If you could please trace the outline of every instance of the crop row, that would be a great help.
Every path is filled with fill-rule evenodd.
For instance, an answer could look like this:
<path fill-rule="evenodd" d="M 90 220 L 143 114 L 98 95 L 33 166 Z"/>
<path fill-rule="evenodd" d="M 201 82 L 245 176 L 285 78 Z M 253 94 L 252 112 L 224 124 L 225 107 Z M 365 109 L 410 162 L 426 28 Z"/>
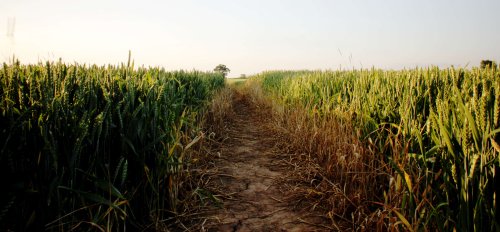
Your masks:
<path fill-rule="evenodd" d="M 500 72 L 494 68 L 455 69 L 419 68 L 410 70 L 390 71 L 371 69 L 344 71 L 269 71 L 256 76 L 263 88 L 289 110 L 293 110 L 297 105 L 307 108 L 312 118 L 322 118 L 335 117 L 337 121 L 350 124 L 355 128 L 353 132 L 364 144 L 381 166 L 375 169 L 384 171 L 387 177 L 377 178 L 375 183 L 364 183 L 372 188 L 371 209 L 376 208 L 379 216 L 387 212 L 386 224 L 398 224 L 410 230 L 434 228 L 442 230 L 494 231 L 499 229 L 498 194 L 500 163 Z M 321 157 L 339 155 L 334 153 L 317 154 L 323 167 L 335 166 L 339 163 L 328 164 L 330 159 Z M 389 220 L 395 217 L 399 223 Z"/>
<path fill-rule="evenodd" d="M 117 66 L 103 66 L 56 63 L 25 65 L 16 62 L 10 65 L 4 64 L 0 72 L 0 168 L 3 173 L 0 178 L 4 189 L 0 201 L 0 229 L 13 230 L 67 230 L 77 228 L 124 230 L 128 226 L 139 228 L 176 210 L 180 173 L 186 163 L 185 153 L 191 141 L 196 141 L 196 124 L 197 114 L 216 90 L 224 86 L 224 78 L 221 74 L 192 71 L 168 72 L 159 68 L 134 68 L 130 63 Z"/>

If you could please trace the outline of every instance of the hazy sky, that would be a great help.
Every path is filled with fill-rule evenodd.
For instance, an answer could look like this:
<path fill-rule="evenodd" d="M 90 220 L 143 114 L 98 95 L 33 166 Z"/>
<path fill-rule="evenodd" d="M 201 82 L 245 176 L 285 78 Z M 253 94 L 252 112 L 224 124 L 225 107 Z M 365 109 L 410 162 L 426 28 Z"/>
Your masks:
<path fill-rule="evenodd" d="M 61 58 L 67 62 L 94 63 L 101 64 L 125 62 L 130 49 L 137 65 L 163 66 L 167 69 L 187 69 L 210 70 L 220 63 L 226 64 L 232 71 L 230 75 L 251 74 L 270 69 L 331 69 L 359 67 L 398 68 L 433 65 L 477 66 L 482 59 L 500 60 L 500 0 L 494 0 L 383 0 L 352 0 L 348 1 L 328 0 L 240 0 L 119 1 L 75 0 L 0 0 L 0 62 L 6 62 L 14 53 L 24 64 Z M 14 36 L 8 36 L 8 19 L 15 17 Z"/>

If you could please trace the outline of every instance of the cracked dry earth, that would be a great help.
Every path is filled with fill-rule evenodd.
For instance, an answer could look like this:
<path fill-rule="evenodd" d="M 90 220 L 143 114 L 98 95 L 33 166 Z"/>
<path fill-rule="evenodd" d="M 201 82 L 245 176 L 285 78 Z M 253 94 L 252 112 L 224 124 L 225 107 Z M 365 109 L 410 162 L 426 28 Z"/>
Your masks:
<path fill-rule="evenodd" d="M 259 115 L 258 110 L 243 97 L 239 95 L 234 104 L 235 116 L 229 127 L 227 137 L 220 150 L 220 157 L 215 160 L 215 167 L 217 174 L 212 181 L 223 194 L 223 206 L 210 216 L 212 222 L 205 225 L 206 231 L 323 231 L 312 224 L 304 224 L 300 218 L 304 215 L 290 203 L 286 202 L 285 195 L 280 189 L 278 179 L 284 176 L 287 170 L 286 165 L 275 155 L 279 152 L 275 147 L 275 140 L 265 127 L 271 122 L 263 115 Z"/>

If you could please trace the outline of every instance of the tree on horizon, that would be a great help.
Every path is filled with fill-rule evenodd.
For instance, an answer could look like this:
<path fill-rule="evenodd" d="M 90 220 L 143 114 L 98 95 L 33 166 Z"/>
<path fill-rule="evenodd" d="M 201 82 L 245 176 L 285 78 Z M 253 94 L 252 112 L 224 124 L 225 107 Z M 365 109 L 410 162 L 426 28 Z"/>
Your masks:
<path fill-rule="evenodd" d="M 214 69 L 214 72 L 218 72 L 222 74 L 224 77 L 225 79 L 227 75 L 230 71 L 230 69 L 225 66 L 227 65 L 221 64 L 217 65 Z"/>

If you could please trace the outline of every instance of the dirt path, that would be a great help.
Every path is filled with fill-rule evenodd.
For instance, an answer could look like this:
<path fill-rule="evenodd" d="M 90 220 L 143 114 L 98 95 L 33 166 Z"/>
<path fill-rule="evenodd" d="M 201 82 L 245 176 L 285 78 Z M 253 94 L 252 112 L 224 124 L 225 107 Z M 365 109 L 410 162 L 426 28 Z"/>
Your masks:
<path fill-rule="evenodd" d="M 284 200 L 284 194 L 280 189 L 278 181 L 286 172 L 288 168 L 285 163 L 278 158 L 278 151 L 275 147 L 276 139 L 265 128 L 270 123 L 266 116 L 261 114 L 244 96 L 237 96 L 234 104 L 235 116 L 228 129 L 227 138 L 220 149 L 220 156 L 215 160 L 214 167 L 217 173 L 212 181 L 214 188 L 224 191 L 223 207 L 214 212 L 209 223 L 203 227 L 209 231 L 324 231 L 320 228 L 300 221 L 305 216 L 303 212 Z"/>

